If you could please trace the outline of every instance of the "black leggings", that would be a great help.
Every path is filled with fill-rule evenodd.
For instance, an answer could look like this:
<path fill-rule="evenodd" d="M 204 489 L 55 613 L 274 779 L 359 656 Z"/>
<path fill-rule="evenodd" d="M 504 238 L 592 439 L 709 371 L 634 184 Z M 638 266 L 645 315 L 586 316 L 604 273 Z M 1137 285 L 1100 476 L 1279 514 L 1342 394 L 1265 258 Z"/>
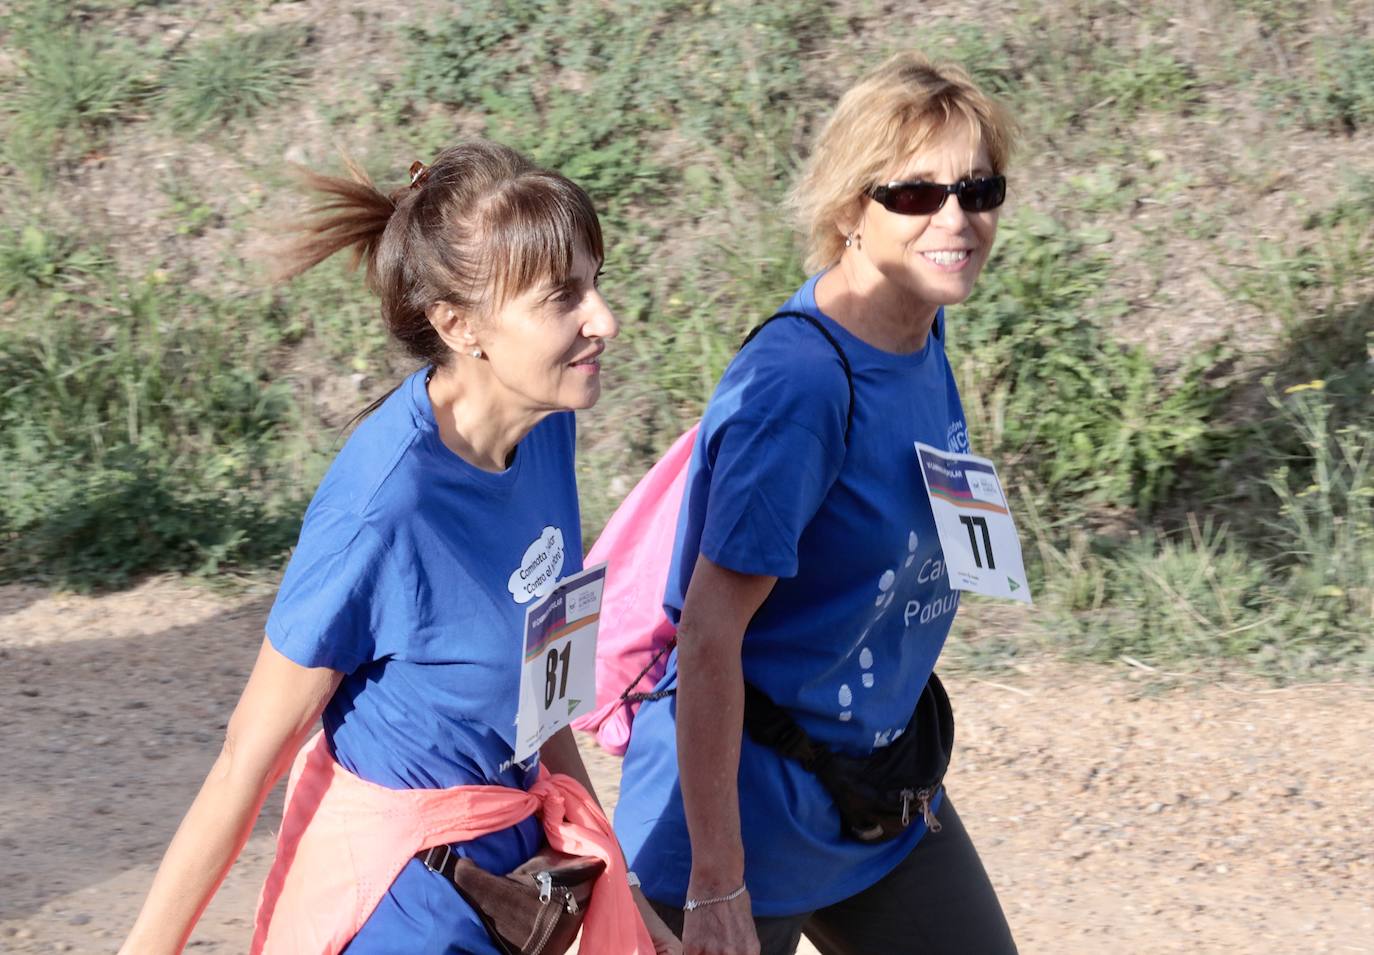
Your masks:
<path fill-rule="evenodd" d="M 755 917 L 762 955 L 793 955 L 803 932 L 823 955 L 1015 955 L 1016 948 L 999 901 L 973 845 L 946 792 L 938 817 L 942 827 L 939 833 L 928 833 L 906 859 L 879 882 L 858 894 L 817 911 L 782 917 Z M 683 911 L 652 901 L 660 917 L 680 936 L 683 925 Z"/>

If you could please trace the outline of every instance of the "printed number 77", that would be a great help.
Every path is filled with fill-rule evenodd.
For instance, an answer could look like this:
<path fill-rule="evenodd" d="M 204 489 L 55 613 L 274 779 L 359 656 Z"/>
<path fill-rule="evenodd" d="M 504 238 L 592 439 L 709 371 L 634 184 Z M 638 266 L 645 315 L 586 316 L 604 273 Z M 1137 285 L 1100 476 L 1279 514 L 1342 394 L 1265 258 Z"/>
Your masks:
<path fill-rule="evenodd" d="M 975 524 L 981 531 L 984 552 L 987 556 L 987 569 L 996 569 L 990 539 L 990 534 L 987 524 L 986 519 L 980 516 L 960 515 L 958 520 L 966 526 L 975 562 L 978 568 L 984 568 L 984 563 L 979 551 L 979 545 L 975 531 Z"/>

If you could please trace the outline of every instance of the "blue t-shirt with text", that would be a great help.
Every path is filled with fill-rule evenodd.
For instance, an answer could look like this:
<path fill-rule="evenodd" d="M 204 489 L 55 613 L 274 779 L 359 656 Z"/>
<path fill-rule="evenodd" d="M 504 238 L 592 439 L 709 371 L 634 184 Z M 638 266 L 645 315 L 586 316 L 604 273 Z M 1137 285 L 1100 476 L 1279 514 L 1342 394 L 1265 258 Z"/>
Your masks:
<path fill-rule="evenodd" d="M 942 554 L 913 443 L 918 441 L 959 452 L 969 450 L 962 408 L 943 345 L 934 334 L 916 354 L 887 353 L 859 339 L 816 308 L 813 276 L 783 307 L 815 315 L 837 340 L 853 369 L 853 428 L 844 440 L 850 395 L 840 358 L 818 330 L 798 317 L 770 322 L 729 366 L 706 410 L 689 470 L 664 606 L 676 621 L 699 553 L 731 571 L 778 577 L 777 585 L 751 621 L 742 644 L 744 678 L 789 711 L 812 737 L 850 756 L 866 756 L 903 733 L 947 636 L 959 599 L 946 582 Z M 895 867 L 925 832 L 919 822 L 897 839 L 874 846 L 843 836 L 834 803 L 814 775 L 744 735 L 739 776 L 740 808 L 747 882 L 756 916 L 792 915 L 820 908 L 862 891 Z M 692 861 L 677 776 L 674 695 L 641 706 L 624 763 L 616 831 L 650 898 L 673 905 L 683 902 Z M 660 689 L 676 687 L 677 663 L 674 652 Z"/>
<path fill-rule="evenodd" d="M 561 577 L 582 569 L 580 522 L 573 466 L 574 415 L 557 413 L 541 421 L 519 444 L 510 467 L 496 474 L 476 468 L 452 452 L 440 439 L 422 370 L 411 376 L 355 431 L 333 463 L 306 513 L 299 541 L 266 625 L 269 640 L 280 653 L 306 667 L 328 667 L 346 674 L 323 714 L 324 731 L 337 761 L 364 780 L 394 788 L 442 788 L 471 783 L 527 789 L 536 779 L 538 755 L 521 765 L 512 760 L 525 609 Z M 498 952 L 468 905 L 444 879 L 411 860 L 348 950 L 353 955 L 392 952 Z M 490 871 L 503 874 L 524 861 L 542 845 L 542 829 L 533 816 L 517 825 L 454 848 Z"/>

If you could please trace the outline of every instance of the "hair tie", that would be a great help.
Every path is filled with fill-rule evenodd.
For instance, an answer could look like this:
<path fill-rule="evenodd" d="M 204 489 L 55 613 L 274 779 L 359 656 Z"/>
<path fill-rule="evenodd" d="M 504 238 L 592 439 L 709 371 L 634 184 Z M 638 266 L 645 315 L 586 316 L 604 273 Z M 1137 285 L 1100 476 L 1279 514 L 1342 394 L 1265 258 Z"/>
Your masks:
<path fill-rule="evenodd" d="M 425 165 L 422 161 L 417 160 L 411 164 L 409 171 L 410 173 L 410 188 L 413 189 L 420 187 L 426 181 L 429 176 L 431 169 Z"/>

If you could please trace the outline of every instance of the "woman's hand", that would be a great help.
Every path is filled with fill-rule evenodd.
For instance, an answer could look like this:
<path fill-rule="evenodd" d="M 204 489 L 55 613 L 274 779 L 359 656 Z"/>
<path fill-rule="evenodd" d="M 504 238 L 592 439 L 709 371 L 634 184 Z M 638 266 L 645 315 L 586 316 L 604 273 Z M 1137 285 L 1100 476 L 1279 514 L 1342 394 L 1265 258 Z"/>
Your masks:
<path fill-rule="evenodd" d="M 683 950 L 682 942 L 661 919 L 653 909 L 639 887 L 635 886 L 631 890 L 636 905 L 654 943 L 656 955 L 682 955 Z"/>
<path fill-rule="evenodd" d="M 760 947 L 753 920 L 749 895 L 746 890 L 739 898 L 702 907 L 685 913 L 683 940 L 683 955 L 759 955 Z"/>

